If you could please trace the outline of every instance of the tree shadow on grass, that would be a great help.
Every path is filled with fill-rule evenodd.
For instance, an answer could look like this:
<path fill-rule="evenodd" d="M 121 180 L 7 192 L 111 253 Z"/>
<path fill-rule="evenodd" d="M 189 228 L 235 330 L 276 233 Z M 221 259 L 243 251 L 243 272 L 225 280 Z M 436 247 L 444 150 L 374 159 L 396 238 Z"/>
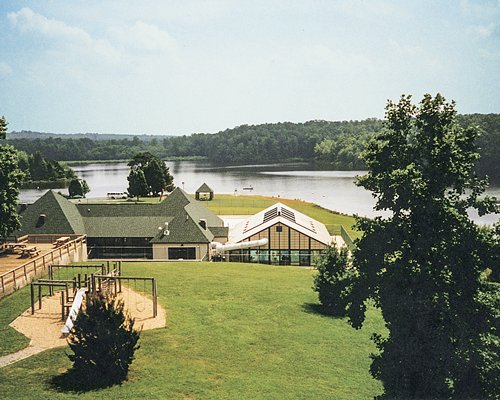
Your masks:
<path fill-rule="evenodd" d="M 106 384 L 99 381 L 99 379 L 90 379 L 87 377 L 83 377 L 72 369 L 67 371 L 51 378 L 50 378 L 48 382 L 51 388 L 59 392 L 69 392 L 82 394 L 88 392 L 94 391 L 107 388 L 113 386 L 113 384 Z"/>
<path fill-rule="evenodd" d="M 301 306 L 303 310 L 303 311 L 310 314 L 315 314 L 320 315 L 326 317 L 337 319 L 341 319 L 345 318 L 345 315 L 341 315 L 334 311 L 330 308 L 324 306 L 324 305 L 317 303 L 305 303 Z"/>

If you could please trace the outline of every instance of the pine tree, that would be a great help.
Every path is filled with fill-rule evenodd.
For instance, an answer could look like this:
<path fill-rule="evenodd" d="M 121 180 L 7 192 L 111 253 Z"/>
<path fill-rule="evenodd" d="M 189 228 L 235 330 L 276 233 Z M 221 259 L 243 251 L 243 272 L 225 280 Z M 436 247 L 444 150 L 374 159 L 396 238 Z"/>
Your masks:
<path fill-rule="evenodd" d="M 124 305 L 123 301 L 107 297 L 102 293 L 88 295 L 84 306 L 77 316 L 68 338 L 68 342 L 73 354 L 67 356 L 73 363 L 70 373 L 78 380 L 81 385 L 88 388 L 95 387 L 107 387 L 121 382 L 127 378 L 129 368 L 134 358 L 134 353 L 139 348 L 138 341 L 141 333 L 134 328 L 134 320 L 129 317 L 124 310 Z"/>

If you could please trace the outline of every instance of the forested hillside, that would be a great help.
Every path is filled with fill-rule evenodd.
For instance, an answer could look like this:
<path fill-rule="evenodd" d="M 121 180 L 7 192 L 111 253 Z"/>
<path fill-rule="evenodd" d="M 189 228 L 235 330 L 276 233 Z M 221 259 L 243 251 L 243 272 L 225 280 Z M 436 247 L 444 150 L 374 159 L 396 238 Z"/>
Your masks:
<path fill-rule="evenodd" d="M 244 125 L 213 134 L 198 133 L 186 136 L 174 136 L 153 138 L 149 136 L 96 141 L 89 138 L 73 138 L 69 135 L 40 139 L 16 138 L 15 132 L 10 135 L 8 142 L 17 148 L 29 152 L 40 151 L 44 156 L 56 160 L 128 160 L 139 152 L 148 151 L 164 159 L 179 157 L 201 157 L 215 163 L 224 164 L 280 162 L 295 160 L 314 161 L 323 163 L 338 169 L 364 169 L 365 167 L 359 156 L 368 141 L 383 128 L 383 120 L 367 119 L 362 121 L 343 121 L 339 122 L 321 121 L 311 121 L 304 123 L 280 123 L 256 125 Z M 500 181 L 500 167 L 498 161 L 500 150 L 500 114 L 474 114 L 459 116 L 459 121 L 463 126 L 474 125 L 482 131 L 478 143 L 482 157 L 477 170 L 482 174 L 488 174 L 493 181 Z"/>

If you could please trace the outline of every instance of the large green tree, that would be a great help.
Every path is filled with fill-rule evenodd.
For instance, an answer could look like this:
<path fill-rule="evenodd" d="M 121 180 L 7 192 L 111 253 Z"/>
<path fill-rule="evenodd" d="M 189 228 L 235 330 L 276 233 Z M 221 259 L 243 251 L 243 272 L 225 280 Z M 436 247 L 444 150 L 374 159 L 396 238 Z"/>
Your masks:
<path fill-rule="evenodd" d="M 166 190 L 170 191 L 173 190 L 173 178 L 170 174 L 169 169 L 164 162 L 149 152 L 141 152 L 134 156 L 132 160 L 127 164 L 131 167 L 131 171 L 141 170 L 144 174 L 148 188 L 148 192 L 154 195 L 158 195 Z"/>
<path fill-rule="evenodd" d="M 12 146 L 4 145 L 0 147 L 0 238 L 4 238 L 12 233 L 16 229 L 20 227 L 20 222 L 17 210 L 17 204 L 19 193 L 19 188 L 24 176 L 23 172 L 19 168 L 19 161 L 17 156 L 17 152 Z M 0 138 L 5 138 L 7 130 L 7 122 L 4 117 L 0 117 Z"/>
<path fill-rule="evenodd" d="M 372 192 L 376 200 L 376 210 L 387 211 L 389 216 L 372 219 L 358 218 L 357 227 L 364 232 L 354 252 L 354 261 L 359 275 L 351 295 L 350 317 L 352 325 L 359 328 L 365 319 L 366 299 L 372 299 L 381 310 L 389 333 L 386 337 L 373 335 L 380 353 L 372 356 L 371 373 L 384 383 L 384 398 L 487 398 L 499 393 L 498 380 L 492 383 L 492 377 L 498 378 L 498 333 L 492 291 L 483 273 L 490 268 L 498 268 L 492 256 L 492 235 L 476 226 L 468 217 L 467 210 L 474 207 L 482 214 L 496 209 L 491 199 L 479 199 L 487 184 L 474 174 L 474 164 L 478 157 L 475 145 L 477 130 L 470 128 L 464 129 L 457 124 L 455 106 L 438 94 L 434 97 L 427 94 L 417 106 L 413 104 L 410 96 L 402 96 L 398 103 L 389 102 L 386 109 L 386 127 L 370 145 L 363 156 L 370 172 L 359 179 L 358 184 Z M 498 299 L 498 289 L 493 294 Z"/>
<path fill-rule="evenodd" d="M 90 191 L 90 189 L 87 183 L 84 179 L 78 179 L 78 178 L 70 181 L 68 188 L 68 192 L 70 197 L 74 197 L 78 196 L 83 197 Z"/>
<path fill-rule="evenodd" d="M 147 196 L 149 192 L 147 183 L 143 172 L 139 169 L 129 171 L 130 172 L 127 178 L 128 182 L 129 180 L 128 192 L 131 197 L 137 197 L 138 201 L 140 196 Z"/>

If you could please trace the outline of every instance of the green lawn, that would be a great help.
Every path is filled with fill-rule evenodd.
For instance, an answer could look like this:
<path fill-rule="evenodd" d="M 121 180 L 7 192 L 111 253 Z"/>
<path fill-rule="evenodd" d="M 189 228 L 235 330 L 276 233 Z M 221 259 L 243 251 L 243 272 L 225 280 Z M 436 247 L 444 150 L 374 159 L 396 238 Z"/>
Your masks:
<path fill-rule="evenodd" d="M 331 234 L 340 234 L 340 225 L 342 225 L 353 239 L 359 236 L 359 232 L 352 228 L 355 222 L 352 216 L 341 214 L 331 211 L 312 203 L 298 200 L 249 195 L 240 196 L 219 194 L 211 201 L 203 202 L 207 207 L 218 215 L 252 215 L 278 202 L 280 202 L 325 224 Z"/>
<path fill-rule="evenodd" d="M 313 203 L 298 200 L 252 195 L 244 195 L 216 194 L 212 201 L 206 201 L 200 202 L 217 215 L 253 215 L 274 204 L 280 202 L 293 208 L 325 224 L 331 235 L 340 235 L 340 226 L 341 224 L 353 240 L 360 236 L 360 232 L 352 228 L 355 222 L 353 216 L 338 213 L 324 208 Z M 140 203 L 158 203 L 160 200 L 159 196 L 154 198 L 140 198 Z M 130 202 L 134 200 L 119 200 L 109 201 L 109 203 L 124 202 Z M 102 203 L 107 201 L 100 200 L 96 202 Z"/>
<path fill-rule="evenodd" d="M 154 276 L 158 279 L 159 302 L 167 310 L 167 328 L 142 333 L 141 347 L 134 362 L 127 382 L 120 386 L 81 394 L 63 392 L 50 384 L 51 380 L 71 365 L 65 355 L 66 349 L 54 349 L 0 369 L 0 398 L 55 398 L 175 399 L 367 399 L 381 393 L 381 384 L 372 379 L 368 371 L 370 362 L 369 353 L 375 351 L 373 343 L 369 339 L 372 332 L 383 330 L 383 321 L 378 310 L 370 309 L 364 329 L 358 331 L 351 328 L 345 320 L 325 316 L 315 312 L 316 294 L 311 290 L 313 270 L 304 268 L 232 263 L 132 263 L 123 265 L 125 273 L 131 275 Z M 1 343 L 3 352 L 16 349 L 27 343 L 15 338 L 15 333 L 4 329 L 6 324 L 30 304 L 24 289 L 0 302 Z"/>

